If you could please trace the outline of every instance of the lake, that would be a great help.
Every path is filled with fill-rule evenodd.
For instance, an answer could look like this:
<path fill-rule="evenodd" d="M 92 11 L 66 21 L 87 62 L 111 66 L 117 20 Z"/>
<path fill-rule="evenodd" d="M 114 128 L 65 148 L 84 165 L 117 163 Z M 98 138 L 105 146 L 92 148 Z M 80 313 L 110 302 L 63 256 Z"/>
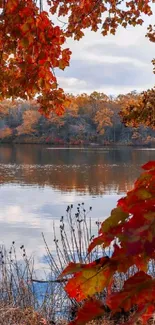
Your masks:
<path fill-rule="evenodd" d="M 118 199 L 128 190 L 132 188 L 132 184 L 140 173 L 140 166 L 150 160 L 155 160 L 155 148 L 111 148 L 107 147 L 103 148 L 53 148 L 46 145 L 0 145 L 0 243 L 5 244 L 8 249 L 13 241 L 15 241 L 19 258 L 22 256 L 19 248 L 24 243 L 28 256 L 35 255 L 35 266 L 37 270 L 46 269 L 47 265 L 45 258 L 45 248 L 41 233 L 43 232 L 49 246 L 53 254 L 55 253 L 55 247 L 53 241 L 53 220 L 55 224 L 56 233 L 59 235 L 60 217 L 66 214 L 66 207 L 73 203 L 73 211 L 76 212 L 77 204 L 84 202 L 86 211 L 92 205 L 92 210 L 90 214 L 92 220 L 92 228 L 96 231 L 95 220 L 103 221 L 109 214 L 111 209 L 115 207 Z"/>

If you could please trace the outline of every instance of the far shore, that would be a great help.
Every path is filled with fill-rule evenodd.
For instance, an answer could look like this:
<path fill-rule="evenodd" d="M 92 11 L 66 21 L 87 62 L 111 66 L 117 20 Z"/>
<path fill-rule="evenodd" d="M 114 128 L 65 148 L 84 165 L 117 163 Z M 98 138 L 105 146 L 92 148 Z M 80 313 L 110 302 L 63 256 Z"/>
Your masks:
<path fill-rule="evenodd" d="M 155 144 L 154 142 L 150 143 L 144 143 L 136 142 L 138 143 L 126 142 L 119 142 L 115 143 L 111 142 L 92 142 L 84 141 L 80 140 L 80 141 L 67 142 L 63 141 L 63 140 L 57 143 L 52 141 L 43 141 L 43 139 L 35 138 L 29 137 L 31 138 L 25 137 L 27 138 L 17 138 L 13 140 L 14 139 L 0 139 L 0 145 L 10 144 L 11 145 L 29 145 L 27 144 L 34 145 L 49 145 L 54 148 L 56 147 L 60 148 L 63 147 L 70 148 L 74 147 L 87 148 L 100 148 L 109 147 L 113 148 L 126 147 L 136 147 L 155 148 Z"/>

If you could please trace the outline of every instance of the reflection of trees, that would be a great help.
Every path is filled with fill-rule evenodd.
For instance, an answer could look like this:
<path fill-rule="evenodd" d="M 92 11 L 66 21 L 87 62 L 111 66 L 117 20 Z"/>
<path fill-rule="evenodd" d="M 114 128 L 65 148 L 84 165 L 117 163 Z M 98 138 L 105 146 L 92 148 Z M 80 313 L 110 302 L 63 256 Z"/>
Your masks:
<path fill-rule="evenodd" d="M 15 182 L 40 186 L 44 186 L 47 185 L 58 190 L 65 191 L 74 191 L 93 194 L 103 194 L 109 192 L 115 192 L 120 193 L 130 189 L 133 183 L 138 175 L 140 170 L 139 166 L 149 160 L 153 160 L 154 152 L 152 151 L 141 151 L 129 149 L 109 149 L 84 150 L 80 149 L 70 150 L 69 149 L 63 150 L 55 149 L 49 150 L 45 147 L 41 146 L 27 145 L 19 146 L 2 146 L 0 149 L 0 180 L 1 184 Z"/>

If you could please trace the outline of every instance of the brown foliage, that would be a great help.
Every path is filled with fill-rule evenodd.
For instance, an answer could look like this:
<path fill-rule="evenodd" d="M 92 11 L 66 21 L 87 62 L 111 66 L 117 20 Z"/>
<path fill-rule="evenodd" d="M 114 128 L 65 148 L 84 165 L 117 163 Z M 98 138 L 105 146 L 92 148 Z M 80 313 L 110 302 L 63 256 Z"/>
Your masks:
<path fill-rule="evenodd" d="M 23 117 L 23 121 L 22 125 L 21 125 L 18 127 L 17 128 L 18 135 L 25 134 L 33 134 L 35 131 L 34 127 L 37 123 L 39 119 L 40 115 L 38 111 L 28 110 L 24 112 Z"/>
<path fill-rule="evenodd" d="M 135 95 L 134 97 L 130 96 L 131 95 L 124 97 L 124 98 L 121 103 L 122 107 L 120 115 L 122 116 L 123 123 L 124 123 L 128 126 L 132 126 L 136 127 L 143 124 L 143 125 L 155 128 L 155 88 L 154 88 L 147 91 L 143 92 L 139 95 Z"/>
<path fill-rule="evenodd" d="M 0 139 L 7 138 L 11 136 L 12 134 L 12 130 L 8 127 L 6 127 L 0 130 Z"/>

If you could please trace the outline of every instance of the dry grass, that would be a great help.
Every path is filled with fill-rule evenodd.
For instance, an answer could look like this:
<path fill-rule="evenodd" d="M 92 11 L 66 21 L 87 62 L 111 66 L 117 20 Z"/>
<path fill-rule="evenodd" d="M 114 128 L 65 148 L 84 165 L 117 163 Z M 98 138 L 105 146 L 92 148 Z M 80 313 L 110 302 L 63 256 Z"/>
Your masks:
<path fill-rule="evenodd" d="M 61 217 L 60 224 L 60 233 L 58 239 L 56 235 L 55 229 L 53 226 L 55 249 L 57 256 L 52 256 L 50 249 L 43 235 L 44 243 L 45 241 L 46 256 L 49 266 L 51 277 L 43 280 L 37 279 L 35 275 L 35 269 L 33 263 L 33 259 L 28 259 L 24 246 L 22 245 L 21 250 L 23 257 L 23 261 L 18 261 L 16 257 L 16 251 L 14 241 L 9 251 L 6 251 L 5 247 L 0 247 L 0 325 L 49 325 L 53 324 L 60 325 L 66 325 L 68 321 L 73 320 L 76 316 L 77 311 L 80 306 L 74 299 L 70 299 L 64 291 L 65 281 L 60 282 L 56 279 L 66 265 L 70 262 L 88 263 L 102 256 L 108 255 L 110 256 L 112 252 L 97 247 L 90 255 L 87 255 L 87 249 L 94 236 L 92 233 L 92 222 L 89 216 L 91 208 L 87 212 L 83 204 L 79 204 L 75 213 L 72 205 L 66 208 L 66 217 Z M 110 320 L 110 316 L 88 323 L 90 325 L 116 325 L 125 323 L 127 320 L 126 315 L 120 314 L 116 320 Z M 120 291 L 123 285 L 124 281 L 137 271 L 134 266 L 125 274 L 116 274 L 114 291 Z M 41 303 L 38 299 L 38 290 L 35 282 L 38 282 L 40 286 L 47 284 L 47 288 L 43 295 Z M 149 265 L 148 272 L 155 277 L 155 264 L 152 260 Z M 104 303 L 107 293 L 105 289 L 103 292 L 97 295 L 97 298 L 102 299 Z M 96 235 L 100 226 L 99 222 L 96 222 Z M 154 320 L 150 318 L 148 325 L 155 324 Z M 140 321 L 135 325 L 141 325 Z"/>
<path fill-rule="evenodd" d="M 50 325 L 43 317 L 42 315 L 35 311 L 31 308 L 28 308 L 22 309 L 18 307 L 5 306 L 0 308 L 0 325 Z"/>

